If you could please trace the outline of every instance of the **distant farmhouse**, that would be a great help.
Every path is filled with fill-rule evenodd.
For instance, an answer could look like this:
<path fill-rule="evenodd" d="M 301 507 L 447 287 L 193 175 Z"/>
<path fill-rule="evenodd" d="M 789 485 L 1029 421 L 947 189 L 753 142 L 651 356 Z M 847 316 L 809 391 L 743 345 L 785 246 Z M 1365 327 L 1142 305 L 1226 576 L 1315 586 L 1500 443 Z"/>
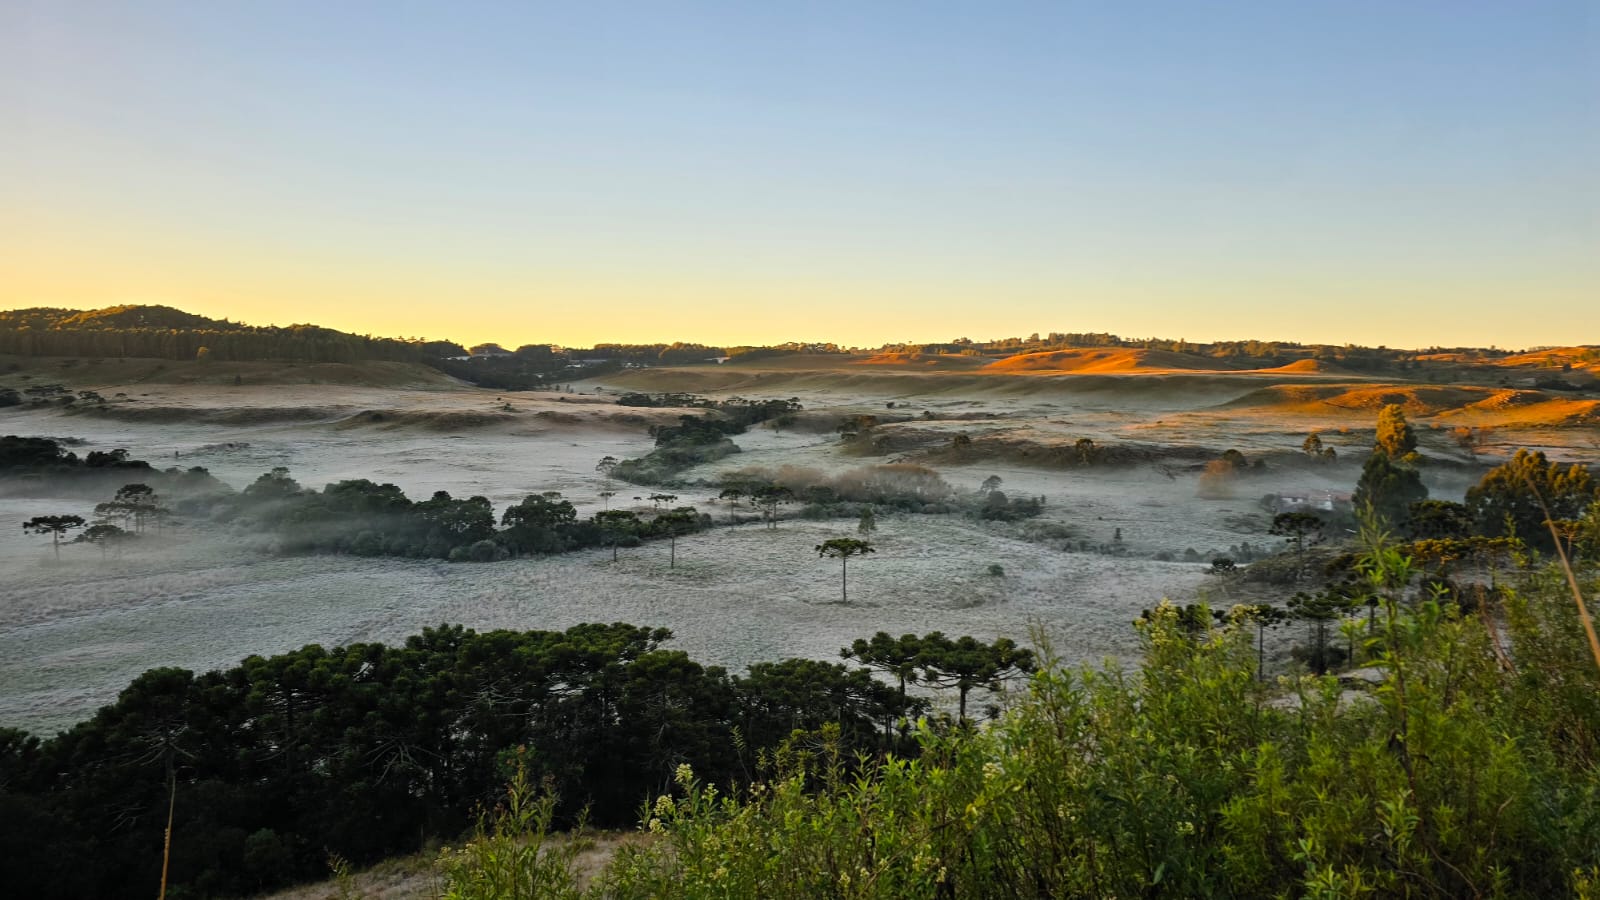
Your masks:
<path fill-rule="evenodd" d="M 1309 491 L 1290 491 L 1278 495 L 1275 504 L 1275 515 L 1290 512 L 1328 512 L 1349 512 L 1353 510 L 1353 501 L 1352 494 L 1348 492 L 1325 490 L 1311 490 Z"/>

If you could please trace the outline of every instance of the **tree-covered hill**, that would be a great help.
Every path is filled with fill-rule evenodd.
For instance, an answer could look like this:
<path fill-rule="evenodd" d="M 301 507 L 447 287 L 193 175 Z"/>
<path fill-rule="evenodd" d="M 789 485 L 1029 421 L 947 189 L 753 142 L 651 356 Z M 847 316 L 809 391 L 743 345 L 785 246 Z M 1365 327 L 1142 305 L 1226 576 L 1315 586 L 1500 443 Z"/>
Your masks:
<path fill-rule="evenodd" d="M 400 361 L 419 362 L 467 353 L 460 345 L 445 341 L 406 340 L 357 335 L 312 325 L 255 326 L 204 317 L 165 306 L 119 306 L 90 311 L 48 308 L 0 311 L 0 353 L 24 356 L 77 356 L 111 358 L 209 359 L 230 361 L 289 360 L 316 362 Z"/>

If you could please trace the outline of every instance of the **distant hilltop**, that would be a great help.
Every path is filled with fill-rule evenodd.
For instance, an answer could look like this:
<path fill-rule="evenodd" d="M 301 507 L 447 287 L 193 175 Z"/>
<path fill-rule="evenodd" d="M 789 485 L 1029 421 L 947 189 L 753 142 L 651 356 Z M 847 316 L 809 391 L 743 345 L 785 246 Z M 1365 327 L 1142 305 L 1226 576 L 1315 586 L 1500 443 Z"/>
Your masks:
<path fill-rule="evenodd" d="M 90 311 L 48 308 L 0 311 L 0 354 L 28 357 L 152 358 L 174 360 L 351 362 L 382 361 L 421 363 L 487 387 L 521 389 L 630 368 L 712 365 L 834 368 L 838 366 L 968 372 L 989 375 L 1043 375 L 1231 372 L 1319 377 L 1358 376 L 1427 380 L 1484 379 L 1506 386 L 1578 390 L 1600 380 L 1600 346 L 1550 347 L 1518 352 L 1493 348 L 1443 348 L 1402 349 L 1252 340 L 1201 343 L 1159 338 L 1126 338 L 1107 333 L 1053 333 L 987 341 L 958 338 L 945 343 L 889 344 L 876 348 L 845 348 L 831 343 L 793 342 L 767 346 L 718 346 L 681 342 L 641 344 L 601 343 L 587 349 L 532 343 L 509 350 L 497 344 L 480 344 L 470 350 L 453 341 L 389 338 L 358 335 L 312 325 L 254 326 L 201 316 L 166 306 L 125 305 Z"/>
<path fill-rule="evenodd" d="M 125 305 L 90 311 L 49 308 L 33 308 L 0 312 L 0 353 L 32 357 L 150 358 L 180 360 L 354 362 L 367 361 L 424 362 L 437 357 L 467 353 L 459 345 L 443 341 L 412 341 L 351 334 L 314 325 L 254 326 L 208 318 L 165 306 Z"/>

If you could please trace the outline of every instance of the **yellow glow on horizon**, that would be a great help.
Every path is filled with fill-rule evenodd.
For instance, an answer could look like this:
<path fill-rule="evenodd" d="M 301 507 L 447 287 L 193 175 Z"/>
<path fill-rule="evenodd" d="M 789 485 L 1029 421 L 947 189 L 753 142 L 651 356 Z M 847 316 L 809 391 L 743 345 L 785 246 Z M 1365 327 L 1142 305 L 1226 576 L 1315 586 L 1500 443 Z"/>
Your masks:
<path fill-rule="evenodd" d="M 1397 346 L 1600 343 L 1600 321 L 1576 336 L 1557 319 L 1526 316 L 1490 329 L 1491 312 L 1507 309 L 1591 309 L 1595 286 L 1579 272 L 1530 279 L 1513 270 L 1495 278 L 1409 272 L 1318 273 L 1287 270 L 1102 273 L 1041 272 L 913 278 L 854 271 L 784 274 L 748 269 L 609 272 L 574 266 L 561 270 L 533 265 L 465 265 L 458 259 L 364 257 L 341 248 L 253 245 L 237 236 L 203 236 L 102 219 L 87 227 L 35 220 L 33 229 L 0 211 L 0 236 L 16 251 L 0 258 L 0 305 L 96 308 L 127 303 L 159 304 L 254 325 L 310 323 L 356 333 L 506 344 L 541 343 L 588 346 L 598 342 L 649 343 L 678 340 L 720 345 L 769 344 L 792 340 L 871 346 L 903 341 L 936 342 L 964 336 L 982 340 L 1055 331 L 1108 331 L 1128 337 L 1184 338 L 1196 341 L 1253 339 Z"/>

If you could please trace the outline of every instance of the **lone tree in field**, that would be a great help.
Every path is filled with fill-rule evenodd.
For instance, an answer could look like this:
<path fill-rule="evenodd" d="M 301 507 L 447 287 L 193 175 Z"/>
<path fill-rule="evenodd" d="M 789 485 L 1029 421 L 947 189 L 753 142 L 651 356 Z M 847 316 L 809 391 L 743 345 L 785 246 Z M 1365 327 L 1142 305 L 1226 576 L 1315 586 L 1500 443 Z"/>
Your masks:
<path fill-rule="evenodd" d="M 1365 463 L 1353 497 L 1356 510 L 1369 510 L 1393 527 L 1404 525 L 1412 505 L 1428 499 L 1428 491 L 1415 468 L 1394 459 L 1380 448 L 1375 450 Z"/>
<path fill-rule="evenodd" d="M 1387 404 L 1380 410 L 1376 432 L 1375 450 L 1381 451 L 1397 462 L 1416 462 L 1417 437 L 1405 417 L 1403 408 L 1397 404 Z"/>
<path fill-rule="evenodd" d="M 814 547 L 821 557 L 836 558 L 841 561 L 841 603 L 848 603 L 847 582 L 847 569 L 848 559 L 854 556 L 867 554 L 875 552 L 875 548 L 867 541 L 851 538 L 837 538 L 826 541 Z"/>
<path fill-rule="evenodd" d="M 1321 518 L 1311 513 L 1301 512 L 1283 512 L 1274 517 L 1268 534 L 1285 537 L 1287 542 L 1295 548 L 1297 562 L 1296 577 L 1298 578 L 1304 568 L 1304 550 L 1308 542 L 1314 544 L 1320 539 L 1325 525 Z"/>
<path fill-rule="evenodd" d="M 62 536 L 72 529 L 83 527 L 86 523 L 85 519 L 76 515 L 51 515 L 49 516 L 39 516 L 24 522 L 22 526 L 26 533 L 51 534 L 56 560 L 60 559 L 59 546 Z"/>
<path fill-rule="evenodd" d="M 699 523 L 698 515 L 692 507 L 684 507 L 657 515 L 650 523 L 650 527 L 658 533 L 664 533 L 669 539 L 669 569 L 675 569 L 676 549 L 676 538 L 680 535 L 688 534 L 697 530 Z"/>
<path fill-rule="evenodd" d="M 609 511 L 609 499 L 617 493 L 613 490 L 614 471 L 619 464 L 619 459 L 608 455 L 601 458 L 595 467 L 595 471 L 600 475 L 603 481 L 603 489 L 600 493 L 605 509 Z"/>

